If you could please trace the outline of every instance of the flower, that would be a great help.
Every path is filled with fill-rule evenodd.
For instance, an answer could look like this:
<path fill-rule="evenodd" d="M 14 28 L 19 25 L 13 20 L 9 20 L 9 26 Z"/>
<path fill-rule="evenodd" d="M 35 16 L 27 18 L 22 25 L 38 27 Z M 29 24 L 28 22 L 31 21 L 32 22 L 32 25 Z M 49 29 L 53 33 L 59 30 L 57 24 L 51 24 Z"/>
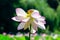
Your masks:
<path fill-rule="evenodd" d="M 9 37 L 13 38 L 15 36 L 12 34 L 8 34 Z"/>
<path fill-rule="evenodd" d="M 41 34 L 42 37 L 46 37 L 48 35 L 44 33 L 45 34 Z"/>
<path fill-rule="evenodd" d="M 8 33 L 4 32 L 3 31 L 3 35 L 6 35 Z"/>
<path fill-rule="evenodd" d="M 32 26 L 33 30 L 37 30 L 37 26 L 38 27 L 42 29 L 46 29 L 45 28 L 44 24 L 46 24 L 45 19 L 46 18 L 40 15 L 38 10 L 32 9 L 28 10 L 27 13 L 22 9 L 21 8 L 17 8 L 16 11 L 16 15 L 18 15 L 12 18 L 12 19 L 16 21 L 21 22 L 18 26 L 17 29 L 19 30 L 24 28 L 24 30 L 25 30 L 30 27 L 30 24 Z"/>
<path fill-rule="evenodd" d="M 19 31 L 16 35 L 16 37 L 22 37 L 23 35 L 23 33 L 22 35 Z"/>

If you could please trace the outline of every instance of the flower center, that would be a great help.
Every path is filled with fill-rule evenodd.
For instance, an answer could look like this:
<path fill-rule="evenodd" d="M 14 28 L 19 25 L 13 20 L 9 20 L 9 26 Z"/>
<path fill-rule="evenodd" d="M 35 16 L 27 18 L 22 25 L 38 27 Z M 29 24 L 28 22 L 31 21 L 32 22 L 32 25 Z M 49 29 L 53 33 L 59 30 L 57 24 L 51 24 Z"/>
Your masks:
<path fill-rule="evenodd" d="M 31 17 L 31 15 L 33 11 L 32 9 L 31 9 L 27 11 L 28 15 L 27 13 L 27 17 L 30 17 L 30 21 L 32 22 L 34 18 Z"/>
<path fill-rule="evenodd" d="M 32 9 L 31 9 L 27 11 L 28 15 L 27 13 L 27 17 L 31 17 L 31 15 L 33 11 Z"/>

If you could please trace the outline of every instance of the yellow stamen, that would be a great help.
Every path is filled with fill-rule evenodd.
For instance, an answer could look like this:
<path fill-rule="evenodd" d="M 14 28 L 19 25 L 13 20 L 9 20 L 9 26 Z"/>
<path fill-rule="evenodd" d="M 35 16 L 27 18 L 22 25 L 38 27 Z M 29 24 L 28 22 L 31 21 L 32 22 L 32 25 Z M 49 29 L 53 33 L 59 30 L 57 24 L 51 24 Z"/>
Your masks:
<path fill-rule="evenodd" d="M 34 10 L 28 10 L 28 12 L 26 13 L 28 13 L 26 17 L 26 18 L 30 17 L 30 20 L 27 22 L 26 23 L 24 27 L 24 30 L 26 30 L 30 25 L 33 21 L 34 20 L 31 16 L 31 15 L 33 11 Z"/>

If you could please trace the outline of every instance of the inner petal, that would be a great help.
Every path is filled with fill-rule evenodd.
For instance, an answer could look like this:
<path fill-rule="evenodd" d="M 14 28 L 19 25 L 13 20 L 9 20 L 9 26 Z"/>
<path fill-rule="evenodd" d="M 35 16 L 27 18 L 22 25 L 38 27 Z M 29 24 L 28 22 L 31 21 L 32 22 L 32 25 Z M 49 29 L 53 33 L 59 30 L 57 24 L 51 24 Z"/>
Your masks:
<path fill-rule="evenodd" d="M 34 30 L 37 30 L 37 25 L 38 24 L 34 23 L 34 20 L 31 24 Z"/>
<path fill-rule="evenodd" d="M 26 30 L 30 25 L 30 21 L 29 21 L 27 22 L 26 22 L 24 26 L 24 30 Z"/>

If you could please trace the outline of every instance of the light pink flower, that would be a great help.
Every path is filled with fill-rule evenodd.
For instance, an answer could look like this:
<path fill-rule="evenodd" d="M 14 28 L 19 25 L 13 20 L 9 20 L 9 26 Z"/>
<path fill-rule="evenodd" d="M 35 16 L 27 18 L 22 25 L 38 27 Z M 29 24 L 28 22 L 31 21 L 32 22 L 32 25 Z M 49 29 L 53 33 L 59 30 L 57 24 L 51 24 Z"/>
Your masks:
<path fill-rule="evenodd" d="M 4 32 L 3 31 L 3 35 L 6 35 L 8 33 Z"/>
<path fill-rule="evenodd" d="M 12 34 L 8 34 L 9 37 L 13 38 L 15 36 Z"/>
<path fill-rule="evenodd" d="M 46 37 L 48 35 L 44 33 L 45 34 L 40 35 L 43 37 Z"/>
<path fill-rule="evenodd" d="M 16 15 L 18 15 L 12 18 L 12 19 L 18 22 L 21 22 L 18 26 L 17 30 L 18 29 L 19 30 L 24 28 L 25 29 L 29 28 L 30 26 L 31 25 L 34 31 L 35 30 L 36 31 L 38 26 L 39 28 L 44 29 L 45 29 L 44 23 L 45 24 L 46 24 L 45 19 L 46 18 L 40 15 L 38 10 L 32 9 L 28 10 L 28 12 L 26 12 L 22 9 L 21 8 L 17 8 L 16 11 Z"/>

